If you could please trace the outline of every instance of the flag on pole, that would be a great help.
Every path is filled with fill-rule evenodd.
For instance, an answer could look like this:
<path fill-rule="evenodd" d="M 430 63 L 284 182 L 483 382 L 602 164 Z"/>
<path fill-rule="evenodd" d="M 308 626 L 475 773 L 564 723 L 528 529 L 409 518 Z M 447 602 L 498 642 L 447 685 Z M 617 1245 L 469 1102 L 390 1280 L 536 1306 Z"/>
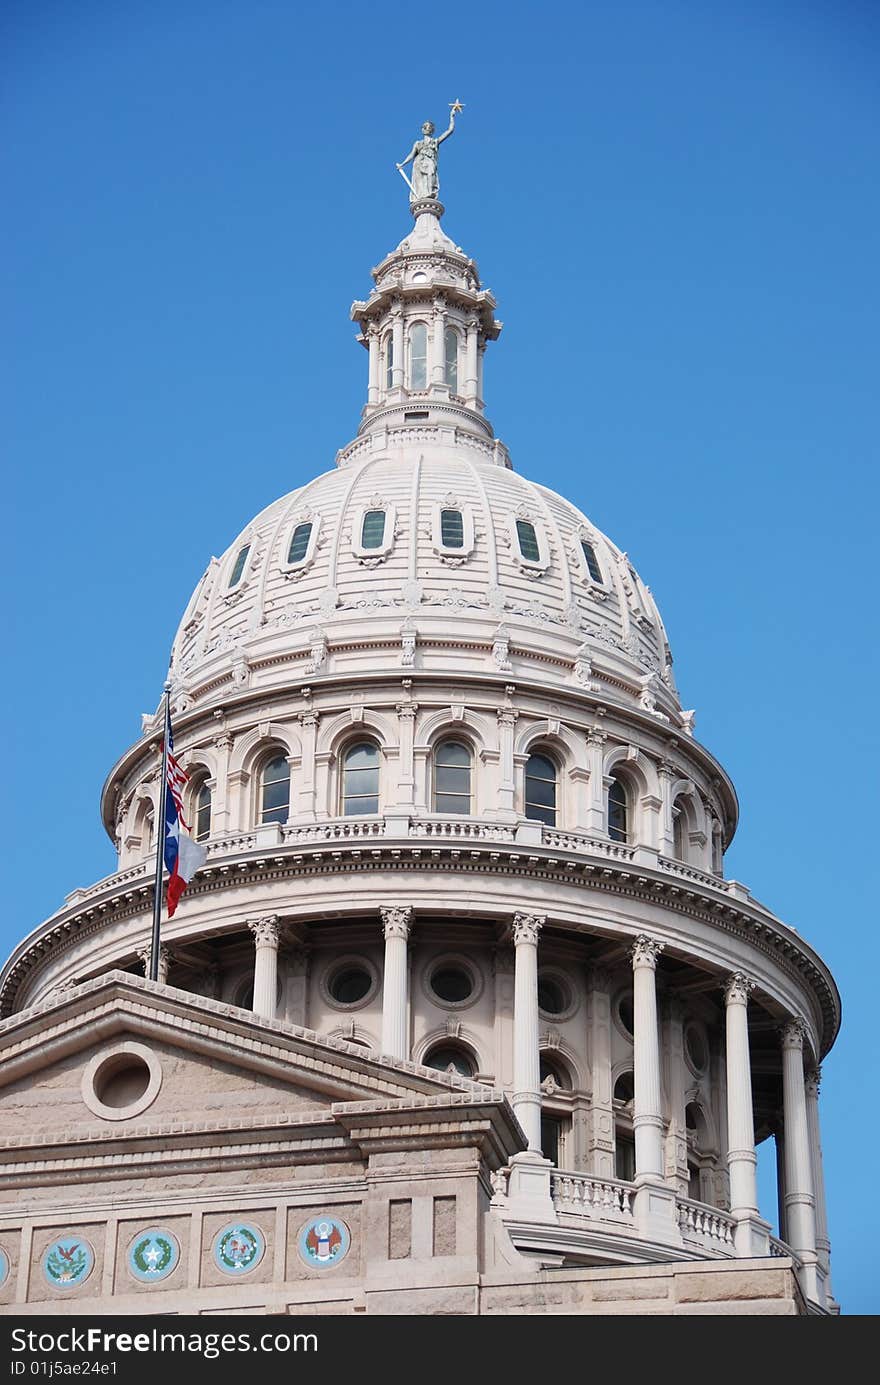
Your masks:
<path fill-rule="evenodd" d="M 189 828 L 183 816 L 183 802 L 182 795 L 188 776 L 173 752 L 173 739 L 169 715 L 167 722 L 165 818 L 164 862 L 169 874 L 167 893 L 168 917 L 172 916 L 187 885 L 206 859 L 206 847 L 181 831 L 181 826 Z"/>

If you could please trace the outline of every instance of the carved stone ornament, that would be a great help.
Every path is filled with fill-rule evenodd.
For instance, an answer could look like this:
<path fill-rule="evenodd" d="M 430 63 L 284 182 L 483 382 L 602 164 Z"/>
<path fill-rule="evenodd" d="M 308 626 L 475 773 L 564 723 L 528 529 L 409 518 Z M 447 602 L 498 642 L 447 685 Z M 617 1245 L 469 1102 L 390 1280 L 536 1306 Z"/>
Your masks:
<path fill-rule="evenodd" d="M 505 627 L 499 626 L 495 633 L 493 641 L 492 655 L 494 664 L 499 671 L 511 671 L 512 667 L 509 656 L 509 632 Z"/>
<path fill-rule="evenodd" d="M 818 1098 L 820 1090 L 821 1080 L 821 1068 L 815 1067 L 808 1071 L 805 1077 L 806 1094 L 814 1098 Z"/>
<path fill-rule="evenodd" d="M 594 690 L 593 673 L 593 666 L 590 648 L 584 643 L 577 651 L 573 667 L 573 672 L 576 682 L 586 691 Z"/>
<path fill-rule="evenodd" d="M 540 932 L 546 920 L 546 916 L 521 913 L 516 913 L 513 918 L 512 931 L 514 946 L 528 945 L 537 946 Z"/>
<path fill-rule="evenodd" d="M 380 911 L 385 939 L 396 938 L 408 941 L 412 925 L 413 911 L 412 906 L 381 906 Z"/>
<path fill-rule="evenodd" d="M 690 736 L 694 735 L 695 720 L 696 716 L 696 711 L 693 709 L 681 712 L 681 723 L 683 731 Z"/>
<path fill-rule="evenodd" d="M 751 993 L 755 988 L 756 983 L 742 972 L 737 972 L 730 975 L 725 982 L 723 988 L 726 1005 L 737 1004 L 747 1004 Z"/>
<path fill-rule="evenodd" d="M 401 627 L 401 666 L 407 668 L 414 668 L 417 637 L 417 630 L 414 623 L 408 618 Z"/>
<path fill-rule="evenodd" d="M 802 1017 L 793 1017 L 780 1028 L 781 1041 L 783 1049 L 802 1051 L 807 1037 L 808 1032 L 806 1023 Z"/>
<path fill-rule="evenodd" d="M 272 915 L 248 921 L 247 925 L 254 938 L 256 948 L 267 947 L 277 948 L 279 939 L 279 924 L 277 915 Z"/>
<path fill-rule="evenodd" d="M 327 661 L 328 649 L 328 639 L 325 631 L 318 629 L 313 635 L 310 644 L 310 656 L 305 669 L 306 677 L 318 673 Z"/>
<path fill-rule="evenodd" d="M 664 943 L 643 934 L 637 937 L 631 949 L 631 955 L 634 967 L 644 966 L 655 970 L 658 959 L 664 948 Z"/>

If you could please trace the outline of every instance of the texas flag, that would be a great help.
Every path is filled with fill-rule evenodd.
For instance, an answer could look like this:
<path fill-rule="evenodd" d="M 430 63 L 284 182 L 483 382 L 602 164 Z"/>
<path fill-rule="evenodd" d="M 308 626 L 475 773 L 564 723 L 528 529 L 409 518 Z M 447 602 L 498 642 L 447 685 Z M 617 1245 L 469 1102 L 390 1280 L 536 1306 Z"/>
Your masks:
<path fill-rule="evenodd" d="M 182 792 L 188 776 L 173 753 L 173 741 L 169 717 L 167 724 L 167 766 L 165 816 L 164 861 L 169 874 L 167 890 L 167 906 L 169 918 L 173 915 L 182 894 L 196 872 L 204 863 L 207 854 L 206 847 L 181 831 L 181 826 L 188 827 L 183 816 Z"/>

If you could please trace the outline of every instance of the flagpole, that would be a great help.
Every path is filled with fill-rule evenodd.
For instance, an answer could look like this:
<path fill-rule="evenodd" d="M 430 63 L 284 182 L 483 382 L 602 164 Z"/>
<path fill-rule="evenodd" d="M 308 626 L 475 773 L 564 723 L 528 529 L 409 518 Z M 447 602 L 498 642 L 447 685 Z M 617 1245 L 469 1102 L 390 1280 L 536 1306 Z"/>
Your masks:
<path fill-rule="evenodd" d="M 156 828 L 157 848 L 154 893 L 153 921 L 150 957 L 149 980 L 158 982 L 159 964 L 161 911 L 165 836 L 165 825 L 167 782 L 167 763 L 170 721 L 170 680 L 164 683 L 164 705 L 162 759 L 158 813 Z"/>

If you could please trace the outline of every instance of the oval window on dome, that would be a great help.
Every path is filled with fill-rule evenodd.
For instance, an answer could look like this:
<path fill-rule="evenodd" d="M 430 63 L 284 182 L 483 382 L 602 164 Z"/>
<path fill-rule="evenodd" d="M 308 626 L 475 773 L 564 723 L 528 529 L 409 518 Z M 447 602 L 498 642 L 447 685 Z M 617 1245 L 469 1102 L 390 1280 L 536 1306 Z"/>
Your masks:
<path fill-rule="evenodd" d="M 232 589 L 241 581 L 250 551 L 250 544 L 246 544 L 242 546 L 237 555 L 228 584 L 228 589 Z"/>
<path fill-rule="evenodd" d="M 361 528 L 361 547 L 365 550 L 378 550 L 383 547 L 385 534 L 386 516 L 384 509 L 368 510 L 364 515 Z"/>
<path fill-rule="evenodd" d="M 581 543 L 581 547 L 587 570 L 592 581 L 599 583 L 603 581 L 601 568 L 600 568 L 594 547 L 588 540 L 582 538 Z"/>
<path fill-rule="evenodd" d="M 520 552 L 524 561 L 531 563 L 540 563 L 541 555 L 535 525 L 530 521 L 522 519 L 517 519 L 516 528 Z"/>
<path fill-rule="evenodd" d="M 293 565 L 303 562 L 308 552 L 313 527 L 311 522 L 302 522 L 295 526 L 290 542 L 287 559 L 288 564 Z"/>

